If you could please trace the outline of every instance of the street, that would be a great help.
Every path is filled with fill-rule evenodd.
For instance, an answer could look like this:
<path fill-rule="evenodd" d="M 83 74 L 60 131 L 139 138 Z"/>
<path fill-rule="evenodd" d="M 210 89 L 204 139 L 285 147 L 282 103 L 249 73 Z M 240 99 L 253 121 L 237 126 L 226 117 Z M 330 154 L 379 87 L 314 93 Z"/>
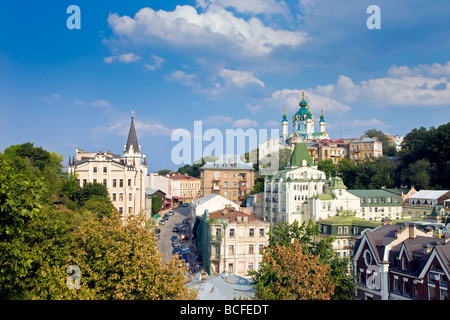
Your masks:
<path fill-rule="evenodd" d="M 165 265 L 172 257 L 174 248 L 172 245 L 172 236 L 176 236 L 181 239 L 180 235 L 172 230 L 176 224 L 181 224 L 184 219 L 188 217 L 189 207 L 179 207 L 174 209 L 174 213 L 171 217 L 170 215 L 168 220 L 165 220 L 165 224 L 159 226 L 160 230 L 160 237 L 158 241 L 158 247 L 163 256 L 162 260 Z M 181 245 L 189 245 L 191 253 L 195 249 L 192 238 L 187 241 L 180 242 Z M 160 213 L 161 218 L 167 213 L 171 210 L 165 210 Z M 186 233 L 190 236 L 192 235 L 190 230 Z"/>

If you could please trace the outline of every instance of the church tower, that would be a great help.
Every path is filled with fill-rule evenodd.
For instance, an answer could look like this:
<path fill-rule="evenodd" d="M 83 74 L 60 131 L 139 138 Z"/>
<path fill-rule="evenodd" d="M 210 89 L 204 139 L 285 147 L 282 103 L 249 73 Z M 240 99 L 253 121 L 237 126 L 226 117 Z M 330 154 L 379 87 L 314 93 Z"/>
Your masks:
<path fill-rule="evenodd" d="M 319 125 L 320 132 L 325 133 L 325 118 L 323 113 L 323 109 L 322 107 L 321 112 L 320 118 Z"/>
<path fill-rule="evenodd" d="M 285 141 L 287 139 L 288 135 L 288 122 L 287 117 L 286 110 L 284 107 L 284 112 L 282 122 L 282 137 Z"/>

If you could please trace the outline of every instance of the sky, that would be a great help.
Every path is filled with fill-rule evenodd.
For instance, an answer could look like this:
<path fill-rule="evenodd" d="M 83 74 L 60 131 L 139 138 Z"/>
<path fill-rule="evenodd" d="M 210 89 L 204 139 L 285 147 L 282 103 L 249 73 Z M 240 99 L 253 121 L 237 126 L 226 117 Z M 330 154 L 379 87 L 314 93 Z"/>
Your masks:
<path fill-rule="evenodd" d="M 150 172 L 166 169 L 174 170 L 185 164 L 174 161 L 172 152 L 180 142 L 172 137 L 178 128 L 194 135 L 194 121 L 201 121 L 203 132 L 209 129 L 226 130 L 258 130 L 281 129 L 282 114 L 285 107 L 292 133 L 292 116 L 298 110 L 303 90 L 317 123 L 322 108 L 326 119 L 326 130 L 333 139 L 359 137 L 368 129 L 374 128 L 392 135 L 405 135 L 414 128 L 438 126 L 447 123 L 450 116 L 450 1 L 401 0 L 393 1 L 371 0 L 283 0 L 105 1 L 44 1 L 10 1 L 3 3 L 0 15 L 0 151 L 11 145 L 29 142 L 64 156 L 65 166 L 78 148 L 88 151 L 110 151 L 117 154 L 123 154 L 133 110 L 139 145 L 147 158 Z M 370 5 L 378 5 L 380 29 L 368 29 L 367 22 L 373 18 L 373 11 L 366 12 Z M 80 29 L 68 29 L 73 12 L 66 9 L 75 4 L 80 10 Z M 201 141 L 200 147 L 205 150 L 209 142 Z"/>

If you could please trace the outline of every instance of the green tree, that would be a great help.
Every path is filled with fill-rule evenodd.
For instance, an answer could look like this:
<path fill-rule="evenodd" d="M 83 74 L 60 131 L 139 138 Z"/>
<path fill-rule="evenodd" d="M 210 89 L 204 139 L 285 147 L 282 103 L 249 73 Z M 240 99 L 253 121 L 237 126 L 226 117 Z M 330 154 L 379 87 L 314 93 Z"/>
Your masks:
<path fill-rule="evenodd" d="M 156 215 L 161 209 L 162 205 L 162 201 L 161 197 L 156 195 L 152 195 L 152 203 L 151 207 L 152 215 Z"/>
<path fill-rule="evenodd" d="M 327 177 L 332 177 L 336 176 L 337 172 L 337 169 L 335 164 L 334 164 L 332 159 L 326 159 L 318 162 L 318 170 L 324 171 L 325 172 Z"/>

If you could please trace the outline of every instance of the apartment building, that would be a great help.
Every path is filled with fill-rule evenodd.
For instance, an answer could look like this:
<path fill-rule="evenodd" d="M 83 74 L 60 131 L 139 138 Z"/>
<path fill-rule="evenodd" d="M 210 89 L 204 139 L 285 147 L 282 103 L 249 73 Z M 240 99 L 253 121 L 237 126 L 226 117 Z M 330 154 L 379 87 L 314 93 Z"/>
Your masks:
<path fill-rule="evenodd" d="M 207 163 L 200 168 L 201 176 L 200 174 L 202 195 L 203 197 L 211 193 L 219 194 L 224 197 L 238 204 L 243 204 L 245 201 L 246 195 L 250 194 L 254 185 L 255 173 L 252 164 L 244 163 L 222 163 L 217 162 L 213 163 Z"/>

